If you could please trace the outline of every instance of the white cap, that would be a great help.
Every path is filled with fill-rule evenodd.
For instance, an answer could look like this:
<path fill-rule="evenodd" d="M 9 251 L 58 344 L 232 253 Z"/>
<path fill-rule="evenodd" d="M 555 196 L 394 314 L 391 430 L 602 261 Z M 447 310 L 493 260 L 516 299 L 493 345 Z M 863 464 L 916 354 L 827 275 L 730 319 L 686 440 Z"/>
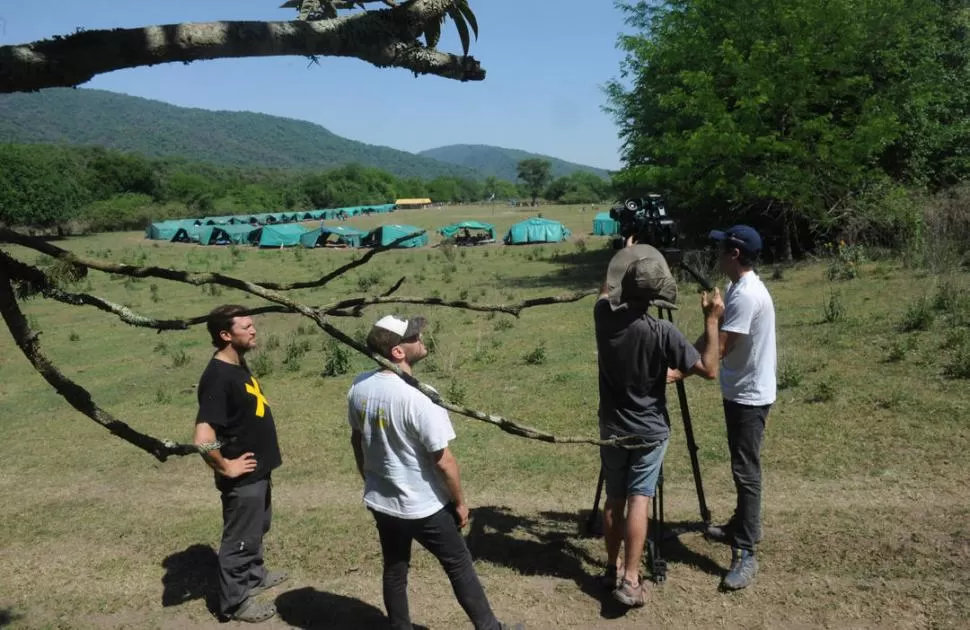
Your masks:
<path fill-rule="evenodd" d="M 391 315 L 389 315 L 382 318 L 373 325 L 390 331 L 402 337 L 406 336 L 408 325 L 408 321 L 396 317 Z"/>

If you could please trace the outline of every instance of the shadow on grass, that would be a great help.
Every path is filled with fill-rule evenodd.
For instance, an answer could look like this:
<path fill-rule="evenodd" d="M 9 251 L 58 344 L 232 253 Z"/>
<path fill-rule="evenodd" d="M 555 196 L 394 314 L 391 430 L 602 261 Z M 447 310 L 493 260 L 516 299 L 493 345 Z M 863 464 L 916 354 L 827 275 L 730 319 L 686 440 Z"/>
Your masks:
<path fill-rule="evenodd" d="M 161 563 L 166 572 L 162 578 L 163 587 L 162 600 L 163 607 L 177 606 L 196 599 L 204 599 L 210 613 L 218 615 L 218 558 L 216 553 L 209 545 L 197 544 L 169 556 Z"/>
<path fill-rule="evenodd" d="M 22 618 L 22 616 L 13 612 L 9 609 L 0 609 L 0 629 Z"/>
<path fill-rule="evenodd" d="M 583 593 L 600 603 L 600 617 L 612 619 L 624 616 L 629 609 L 614 601 L 601 586 L 597 575 L 588 573 L 583 564 L 602 566 L 602 559 L 593 557 L 584 549 L 572 542 L 585 529 L 585 520 L 576 514 L 547 512 L 533 518 L 517 515 L 508 508 L 497 506 L 475 507 L 471 527 L 466 539 L 474 558 L 514 569 L 523 575 L 556 577 L 573 581 Z M 524 534 L 527 538 L 517 536 Z"/>
<path fill-rule="evenodd" d="M 372 605 L 355 598 L 316 590 L 310 586 L 281 593 L 275 601 L 280 619 L 291 626 L 302 629 L 355 630 L 359 628 L 383 628 L 388 626 L 387 618 L 381 610 Z M 414 625 L 416 630 L 428 630 L 425 626 Z"/>

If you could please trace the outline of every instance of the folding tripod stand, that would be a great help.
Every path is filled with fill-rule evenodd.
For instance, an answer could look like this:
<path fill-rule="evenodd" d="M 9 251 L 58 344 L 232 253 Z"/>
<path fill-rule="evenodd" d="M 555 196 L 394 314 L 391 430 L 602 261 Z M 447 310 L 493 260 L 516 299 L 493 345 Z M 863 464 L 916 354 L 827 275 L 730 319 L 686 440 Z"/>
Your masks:
<path fill-rule="evenodd" d="M 656 491 L 652 503 L 653 517 L 650 522 L 647 549 L 652 579 L 658 583 L 666 581 L 667 565 L 661 554 L 661 544 L 666 538 L 679 536 L 683 532 L 698 529 L 705 529 L 711 522 L 711 514 L 706 503 L 697 453 L 699 449 L 695 441 L 685 386 L 683 380 L 678 380 L 676 385 L 679 402 L 699 507 L 702 522 L 696 526 L 690 526 L 672 530 L 668 533 L 664 533 L 664 467 L 661 465 Z M 597 530 L 599 504 L 604 483 L 604 472 L 601 465 L 592 511 L 587 522 L 587 533 L 591 535 Z M 713 290 L 713 284 L 683 262 L 679 255 L 669 257 L 687 271 L 708 291 Z M 658 317 L 673 322 L 672 310 L 668 308 L 658 307 Z M 665 406 L 664 419 L 669 429 L 671 425 L 669 413 Z"/>

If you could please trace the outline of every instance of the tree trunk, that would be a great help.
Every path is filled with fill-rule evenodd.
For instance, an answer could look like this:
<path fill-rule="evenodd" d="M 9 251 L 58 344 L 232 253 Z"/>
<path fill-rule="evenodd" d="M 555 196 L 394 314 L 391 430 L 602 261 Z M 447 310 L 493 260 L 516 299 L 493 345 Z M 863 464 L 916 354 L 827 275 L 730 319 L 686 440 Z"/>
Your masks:
<path fill-rule="evenodd" d="M 50 87 L 75 87 L 100 74 L 116 70 L 173 62 L 188 62 L 213 59 L 273 56 L 331 56 L 356 57 L 379 67 L 394 67 L 463 81 L 484 79 L 485 72 L 474 58 L 443 53 L 423 45 L 417 39 L 429 21 L 438 19 L 451 4 L 451 0 L 417 0 L 412 4 L 391 9 L 364 12 L 330 20 L 279 22 L 240 21 L 171 24 L 139 28 L 86 31 L 27 44 L 0 47 L 0 92 L 34 91 Z"/>

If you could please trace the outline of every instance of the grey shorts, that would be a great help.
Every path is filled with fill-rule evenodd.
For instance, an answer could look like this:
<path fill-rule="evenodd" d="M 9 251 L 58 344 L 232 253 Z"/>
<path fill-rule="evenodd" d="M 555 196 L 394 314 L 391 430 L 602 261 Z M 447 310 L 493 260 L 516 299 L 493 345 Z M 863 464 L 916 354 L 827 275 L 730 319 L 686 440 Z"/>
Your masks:
<path fill-rule="evenodd" d="M 604 473 L 606 496 L 613 498 L 623 498 L 637 495 L 649 497 L 654 496 L 662 462 L 669 442 L 668 438 L 654 448 L 647 450 L 634 450 L 608 446 L 601 446 L 601 462 Z"/>

